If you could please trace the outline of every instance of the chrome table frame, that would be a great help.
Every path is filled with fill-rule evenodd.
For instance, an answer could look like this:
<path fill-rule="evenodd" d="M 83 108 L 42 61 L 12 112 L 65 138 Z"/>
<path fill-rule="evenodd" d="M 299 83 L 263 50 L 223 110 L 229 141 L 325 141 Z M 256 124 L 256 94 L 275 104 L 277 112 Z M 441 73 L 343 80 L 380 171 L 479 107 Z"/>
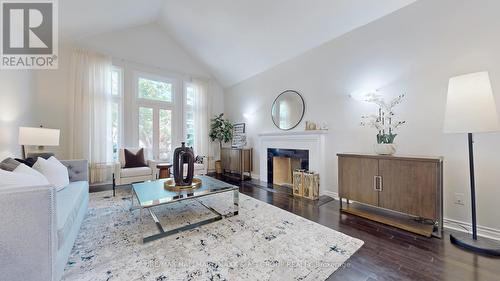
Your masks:
<path fill-rule="evenodd" d="M 132 196 L 132 204 L 130 210 L 132 211 L 138 209 L 140 210 L 140 218 L 139 227 L 141 235 L 141 242 L 144 243 L 150 242 L 158 239 L 202 226 L 226 218 L 238 215 L 239 209 L 239 192 L 238 187 L 234 186 L 233 188 L 219 191 L 215 191 L 205 194 L 183 198 L 167 202 L 145 206 L 141 206 L 138 197 L 134 188 L 132 188 L 133 193 Z M 166 231 L 151 208 L 163 205 L 184 201 L 185 200 L 195 200 L 207 209 L 217 216 L 212 218 L 211 218 L 177 228 Z M 216 194 L 226 192 L 230 192 L 233 191 L 233 211 L 227 214 L 221 214 L 213 208 L 207 205 L 198 199 L 199 198 Z M 146 208 L 153 219 L 160 233 L 145 237 L 144 238 L 143 225 L 143 215 Z M 137 198 L 138 205 L 134 206 L 134 197 Z"/>

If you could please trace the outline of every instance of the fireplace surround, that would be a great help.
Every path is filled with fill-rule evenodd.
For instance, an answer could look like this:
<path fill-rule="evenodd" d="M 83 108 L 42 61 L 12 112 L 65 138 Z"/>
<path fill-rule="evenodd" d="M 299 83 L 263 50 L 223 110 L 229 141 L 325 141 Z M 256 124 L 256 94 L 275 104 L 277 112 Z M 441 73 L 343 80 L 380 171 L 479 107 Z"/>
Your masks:
<path fill-rule="evenodd" d="M 292 131 L 265 133 L 258 134 L 259 175 L 260 180 L 272 184 L 269 180 L 268 175 L 268 149 L 279 149 L 284 151 L 289 150 L 304 150 L 308 151 L 308 170 L 319 173 L 320 177 L 320 194 L 331 195 L 324 192 L 326 179 L 325 166 L 325 148 L 327 131 L 316 130 L 318 131 Z"/>

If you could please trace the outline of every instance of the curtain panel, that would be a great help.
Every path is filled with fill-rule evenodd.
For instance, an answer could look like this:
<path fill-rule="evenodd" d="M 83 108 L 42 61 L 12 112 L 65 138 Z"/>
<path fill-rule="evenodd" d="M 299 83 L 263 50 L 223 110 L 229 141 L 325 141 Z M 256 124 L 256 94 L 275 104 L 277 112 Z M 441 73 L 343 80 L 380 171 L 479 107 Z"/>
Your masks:
<path fill-rule="evenodd" d="M 90 164 L 90 183 L 105 182 L 109 180 L 112 162 L 111 111 L 111 76 L 112 62 L 111 57 L 96 53 L 80 49 L 74 49 L 72 55 L 70 69 L 69 107 L 71 111 L 70 118 L 70 130 L 69 135 L 70 159 L 87 159 Z"/>
<path fill-rule="evenodd" d="M 200 79 L 193 79 L 192 84 L 195 90 L 194 105 L 194 129 L 195 133 L 194 144 L 194 150 L 195 154 L 209 157 L 209 152 L 208 132 L 210 116 L 209 107 L 209 100 L 208 82 Z"/>

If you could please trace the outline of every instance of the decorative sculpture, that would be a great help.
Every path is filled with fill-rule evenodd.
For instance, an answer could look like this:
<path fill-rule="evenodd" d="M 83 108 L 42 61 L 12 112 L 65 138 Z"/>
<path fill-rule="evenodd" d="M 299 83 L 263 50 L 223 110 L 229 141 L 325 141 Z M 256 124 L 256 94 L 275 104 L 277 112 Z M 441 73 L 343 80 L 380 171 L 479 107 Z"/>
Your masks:
<path fill-rule="evenodd" d="M 174 178 L 176 186 L 188 186 L 192 185 L 193 181 L 194 173 L 194 161 L 195 159 L 194 154 L 191 148 L 185 146 L 185 142 L 182 142 L 182 146 L 175 149 L 174 151 L 173 166 L 173 170 Z M 183 177 L 184 173 L 184 166 L 187 162 L 187 174 L 185 178 Z"/>

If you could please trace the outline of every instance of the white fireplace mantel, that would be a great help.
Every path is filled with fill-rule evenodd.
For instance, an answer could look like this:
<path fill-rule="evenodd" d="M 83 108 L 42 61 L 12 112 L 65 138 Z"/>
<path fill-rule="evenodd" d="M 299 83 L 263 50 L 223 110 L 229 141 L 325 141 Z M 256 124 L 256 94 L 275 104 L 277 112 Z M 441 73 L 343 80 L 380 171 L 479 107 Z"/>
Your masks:
<path fill-rule="evenodd" d="M 310 130 L 308 131 L 288 131 L 274 132 L 262 133 L 258 134 L 259 137 L 272 136 L 281 136 L 300 135 L 323 135 L 327 134 L 328 131 L 324 130 Z"/>
<path fill-rule="evenodd" d="M 267 182 L 267 148 L 290 149 L 300 149 L 309 151 L 309 170 L 319 173 L 320 177 L 320 194 L 324 194 L 322 192 L 325 188 L 325 144 L 327 131 L 321 130 L 317 130 L 313 131 L 288 131 L 280 132 L 262 133 L 258 135 L 259 149 L 259 154 L 260 180 L 266 182 Z"/>

